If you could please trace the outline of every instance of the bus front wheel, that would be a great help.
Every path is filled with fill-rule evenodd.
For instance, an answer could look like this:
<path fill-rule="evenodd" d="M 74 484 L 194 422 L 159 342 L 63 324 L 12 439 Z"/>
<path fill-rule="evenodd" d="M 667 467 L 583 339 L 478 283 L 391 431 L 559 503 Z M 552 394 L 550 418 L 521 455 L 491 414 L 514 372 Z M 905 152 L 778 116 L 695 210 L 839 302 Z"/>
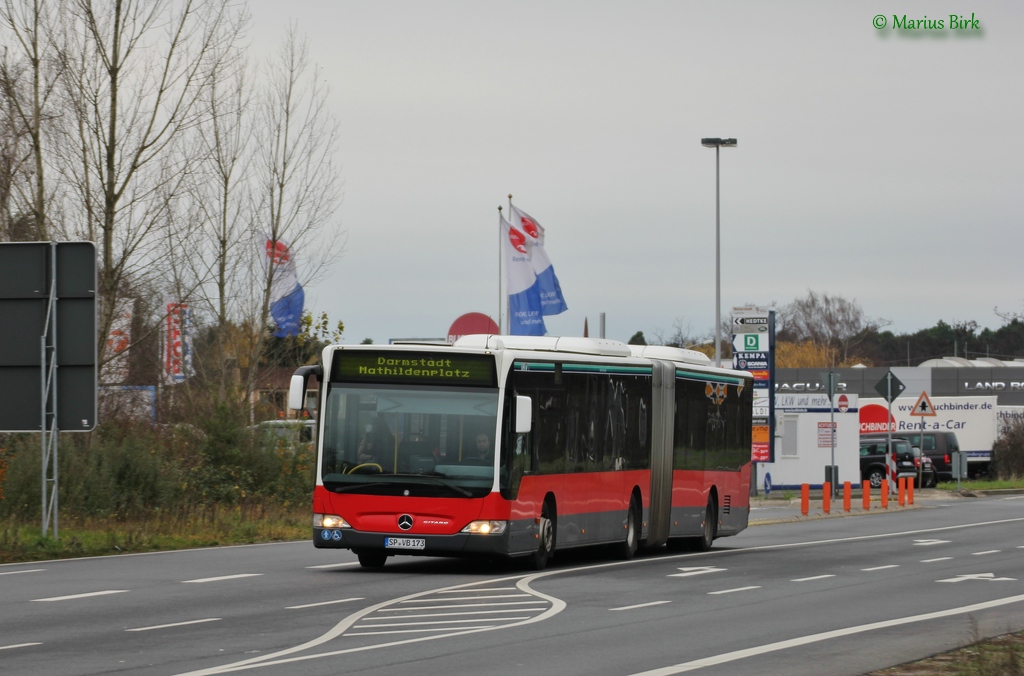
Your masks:
<path fill-rule="evenodd" d="M 360 567 L 374 569 L 382 568 L 385 564 L 387 558 L 387 554 L 380 552 L 359 552 L 357 554 Z"/>
<path fill-rule="evenodd" d="M 538 548 L 528 559 L 529 567 L 535 570 L 541 570 L 545 568 L 549 559 L 553 555 L 555 547 L 555 532 L 556 518 L 554 508 L 549 503 L 545 503 L 538 525 Z"/>

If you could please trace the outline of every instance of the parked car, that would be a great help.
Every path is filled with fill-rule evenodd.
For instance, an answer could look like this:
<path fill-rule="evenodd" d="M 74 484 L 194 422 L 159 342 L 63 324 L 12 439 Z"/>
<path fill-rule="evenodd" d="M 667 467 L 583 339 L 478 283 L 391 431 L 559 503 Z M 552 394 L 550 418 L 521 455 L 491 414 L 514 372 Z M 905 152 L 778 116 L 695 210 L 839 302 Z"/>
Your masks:
<path fill-rule="evenodd" d="M 312 448 L 316 430 L 316 421 L 311 419 L 298 420 L 294 419 L 279 419 L 260 422 L 254 427 L 259 434 L 273 436 L 278 442 L 294 449 L 302 445 L 308 448 Z"/>
<path fill-rule="evenodd" d="M 960 450 L 958 440 L 954 432 L 934 432 L 902 433 L 899 435 L 909 440 L 912 446 L 916 446 L 922 450 L 923 454 L 930 458 L 935 468 L 939 479 L 944 481 L 952 480 L 952 470 L 951 453 Z"/>
<path fill-rule="evenodd" d="M 928 487 L 934 486 L 937 481 L 937 475 L 930 459 L 923 455 L 917 447 L 912 446 L 907 438 L 893 436 L 892 447 L 895 454 L 897 476 L 913 480 L 917 486 Z M 860 464 L 862 480 L 868 480 L 873 488 L 879 488 L 886 477 L 886 453 L 888 438 L 884 435 L 862 435 L 860 441 Z"/>

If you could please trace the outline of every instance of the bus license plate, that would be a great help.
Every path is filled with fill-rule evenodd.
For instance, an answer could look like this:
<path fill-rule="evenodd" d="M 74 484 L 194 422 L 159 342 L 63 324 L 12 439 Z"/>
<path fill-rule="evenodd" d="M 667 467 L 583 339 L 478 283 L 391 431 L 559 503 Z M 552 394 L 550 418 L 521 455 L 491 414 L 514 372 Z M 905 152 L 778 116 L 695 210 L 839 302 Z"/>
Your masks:
<path fill-rule="evenodd" d="M 413 538 L 389 538 L 391 537 L 385 539 L 385 548 L 406 549 L 414 549 L 421 550 L 425 549 L 425 539 Z"/>

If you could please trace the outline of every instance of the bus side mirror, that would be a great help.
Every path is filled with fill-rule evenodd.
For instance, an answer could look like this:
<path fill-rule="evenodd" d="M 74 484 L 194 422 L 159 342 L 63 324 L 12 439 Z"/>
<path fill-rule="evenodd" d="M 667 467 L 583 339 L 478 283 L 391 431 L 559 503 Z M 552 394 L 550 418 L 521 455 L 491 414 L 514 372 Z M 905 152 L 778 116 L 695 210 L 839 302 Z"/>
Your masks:
<path fill-rule="evenodd" d="M 518 434 L 525 434 L 530 432 L 532 427 L 532 401 L 530 397 L 526 396 L 516 396 L 516 409 L 515 432 Z"/>
<path fill-rule="evenodd" d="M 304 403 L 306 384 L 306 378 L 300 375 L 292 375 L 290 382 L 288 397 L 288 407 L 292 410 L 302 410 L 304 407 Z"/>
<path fill-rule="evenodd" d="M 305 392 L 309 376 L 312 374 L 321 382 L 324 374 L 321 366 L 315 366 L 303 366 L 298 368 L 291 378 L 289 386 L 288 401 L 288 407 L 292 410 L 305 410 Z"/>

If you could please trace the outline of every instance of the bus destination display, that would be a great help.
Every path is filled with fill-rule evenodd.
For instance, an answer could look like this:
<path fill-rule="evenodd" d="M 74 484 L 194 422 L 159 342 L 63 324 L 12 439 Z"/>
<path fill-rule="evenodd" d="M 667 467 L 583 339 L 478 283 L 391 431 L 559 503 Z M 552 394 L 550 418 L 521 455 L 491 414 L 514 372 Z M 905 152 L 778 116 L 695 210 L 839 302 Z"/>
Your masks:
<path fill-rule="evenodd" d="M 495 363 L 491 355 L 473 355 L 436 352 L 415 352 L 338 350 L 332 365 L 331 380 L 337 382 L 373 382 L 393 384 L 438 384 L 487 387 L 497 387 Z"/>

